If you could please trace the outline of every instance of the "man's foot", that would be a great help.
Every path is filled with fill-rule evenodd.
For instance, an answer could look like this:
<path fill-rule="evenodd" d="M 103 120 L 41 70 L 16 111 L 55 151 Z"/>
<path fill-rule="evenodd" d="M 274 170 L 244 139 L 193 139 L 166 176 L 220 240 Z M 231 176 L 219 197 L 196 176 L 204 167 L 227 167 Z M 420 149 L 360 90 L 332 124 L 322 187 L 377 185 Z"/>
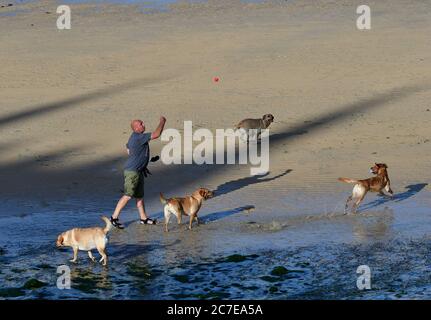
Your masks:
<path fill-rule="evenodd" d="M 115 220 L 112 216 L 110 219 L 111 224 L 116 228 L 120 229 L 124 229 L 124 226 L 120 223 L 118 218 L 116 219 Z"/>
<path fill-rule="evenodd" d="M 146 218 L 148 219 L 142 219 L 140 220 L 140 224 L 155 224 L 153 225 L 157 224 L 157 220 L 155 218 L 154 220 L 150 218 Z"/>

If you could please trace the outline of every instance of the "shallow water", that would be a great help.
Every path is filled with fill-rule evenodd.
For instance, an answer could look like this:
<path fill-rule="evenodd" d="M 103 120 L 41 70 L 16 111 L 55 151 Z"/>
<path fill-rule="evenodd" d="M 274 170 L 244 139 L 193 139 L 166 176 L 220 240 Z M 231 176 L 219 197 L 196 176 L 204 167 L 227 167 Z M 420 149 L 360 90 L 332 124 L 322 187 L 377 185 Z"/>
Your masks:
<path fill-rule="evenodd" d="M 223 201 L 214 199 L 207 201 L 201 213 L 201 224 L 189 232 L 186 228 L 187 218 L 180 227 L 172 220 L 169 233 L 163 233 L 163 225 L 147 226 L 136 224 L 136 212 L 132 206 L 126 208 L 121 217 L 126 223 L 126 230 L 112 230 L 108 247 L 109 267 L 90 262 L 85 252 L 80 252 L 77 264 L 69 263 L 73 253 L 70 248 L 55 249 L 55 239 L 60 232 L 75 227 L 102 225 L 98 204 L 93 202 L 84 203 L 72 200 L 34 205 L 32 214 L 9 216 L 4 211 L 0 216 L 1 235 L 0 240 L 0 297 L 10 299 L 209 299 L 218 298 L 243 299 L 365 299 L 431 298 L 429 282 L 431 210 L 429 192 L 421 189 L 408 195 L 401 192 L 393 201 L 370 195 L 358 215 L 343 215 L 342 208 L 346 194 L 329 195 L 323 194 L 309 195 L 298 192 L 290 192 L 286 195 L 274 193 L 265 196 L 255 193 L 252 198 L 246 190 L 223 195 Z M 365 264 L 371 268 L 372 290 L 359 291 L 356 287 L 357 267 Z M 57 267 L 64 264 L 71 266 L 72 290 L 61 290 L 56 287 Z M 156 212 L 153 217 L 161 218 L 161 203 L 149 202 L 147 206 L 148 212 Z"/>

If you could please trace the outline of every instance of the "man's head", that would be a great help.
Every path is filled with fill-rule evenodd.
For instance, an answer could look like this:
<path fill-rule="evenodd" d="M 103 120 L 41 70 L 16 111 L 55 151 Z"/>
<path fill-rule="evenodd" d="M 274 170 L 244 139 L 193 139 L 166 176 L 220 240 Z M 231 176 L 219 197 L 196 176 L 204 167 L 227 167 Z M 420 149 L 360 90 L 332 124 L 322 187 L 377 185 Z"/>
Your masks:
<path fill-rule="evenodd" d="M 132 120 L 131 125 L 131 129 L 132 127 L 133 132 L 138 133 L 143 133 L 145 130 L 145 126 L 142 120 Z"/>

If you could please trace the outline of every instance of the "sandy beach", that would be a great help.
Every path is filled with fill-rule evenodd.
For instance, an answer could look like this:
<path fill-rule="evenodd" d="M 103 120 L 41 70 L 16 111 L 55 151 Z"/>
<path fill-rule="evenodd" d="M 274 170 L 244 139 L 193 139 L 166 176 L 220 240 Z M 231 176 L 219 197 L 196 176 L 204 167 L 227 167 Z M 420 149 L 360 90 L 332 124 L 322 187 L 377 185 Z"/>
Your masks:
<path fill-rule="evenodd" d="M 90 264 L 82 253 L 81 264 L 74 270 L 86 289 L 66 293 L 47 288 L 24 293 L 17 298 L 121 298 L 126 299 L 217 298 L 429 298 L 431 293 L 423 268 L 428 264 L 431 223 L 430 177 L 431 57 L 431 3 L 420 1 L 368 1 L 372 11 L 372 30 L 360 31 L 356 28 L 356 1 L 276 1 L 254 2 L 212 1 L 203 2 L 176 2 L 162 10 L 142 7 L 139 3 L 123 5 L 116 3 L 69 3 L 72 11 L 72 30 L 57 30 L 56 25 L 58 1 L 11 2 L 13 6 L 0 8 L 0 227 L 1 262 L 9 271 L 0 275 L 7 289 L 22 285 L 19 275 L 52 281 L 54 266 L 67 262 L 72 252 L 53 249 L 57 233 L 76 226 L 101 225 L 100 214 L 111 215 L 122 188 L 122 167 L 126 159 L 125 144 L 130 134 L 130 119 L 143 118 L 149 131 L 156 128 L 160 115 L 167 116 L 167 127 L 182 130 L 185 120 L 191 120 L 196 128 L 230 128 L 241 119 L 271 113 L 276 117 L 270 128 L 270 173 L 264 177 L 251 177 L 248 165 L 165 165 L 159 161 L 149 166 L 153 174 L 146 182 L 146 204 L 149 215 L 161 218 L 160 191 L 170 196 L 188 194 L 202 186 L 218 191 L 217 197 L 207 202 L 202 212 L 204 224 L 189 233 L 175 226 L 167 236 L 160 226 L 138 226 L 136 209 L 130 203 L 121 216 L 129 227 L 123 232 L 116 230 L 111 234 L 111 271 Z M 352 187 L 337 181 L 337 177 L 367 178 L 373 162 L 387 162 L 395 199 L 391 201 L 368 194 L 359 215 L 342 217 L 343 205 Z M 378 289 L 363 293 L 355 289 L 357 265 L 374 262 Z M 202 266 L 201 278 L 215 275 L 215 284 L 205 293 L 198 291 L 199 281 L 181 281 L 189 265 Z M 272 282 L 264 265 L 283 265 L 299 272 L 291 278 Z M 151 155 L 158 155 L 164 144 L 158 140 L 151 143 Z M 329 260 L 337 267 L 332 277 L 324 275 Z M 241 266 L 250 271 L 250 278 L 232 281 L 241 277 Z M 238 262 L 228 260 L 235 253 L 245 258 Z M 250 289 L 227 290 L 234 283 Z M 145 279 L 143 268 L 151 268 L 151 277 Z M 146 288 L 134 285 L 141 280 L 146 283 Z M 246 206 L 255 206 L 255 210 L 247 214 Z M 127 261 L 127 276 L 121 276 Z M 158 285 L 150 281 L 156 276 Z"/>

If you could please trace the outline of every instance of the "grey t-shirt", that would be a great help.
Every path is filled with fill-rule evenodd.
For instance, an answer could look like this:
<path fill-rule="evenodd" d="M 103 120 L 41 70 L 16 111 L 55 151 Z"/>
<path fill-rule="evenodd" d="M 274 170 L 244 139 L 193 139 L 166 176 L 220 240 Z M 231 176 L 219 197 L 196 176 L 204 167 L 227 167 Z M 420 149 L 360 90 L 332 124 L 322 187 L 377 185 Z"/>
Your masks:
<path fill-rule="evenodd" d="M 128 141 L 126 146 L 129 150 L 129 157 L 124 167 L 124 170 L 143 171 L 146 167 L 148 165 L 150 152 L 148 143 L 151 139 L 151 133 L 137 133 L 133 132 Z"/>

